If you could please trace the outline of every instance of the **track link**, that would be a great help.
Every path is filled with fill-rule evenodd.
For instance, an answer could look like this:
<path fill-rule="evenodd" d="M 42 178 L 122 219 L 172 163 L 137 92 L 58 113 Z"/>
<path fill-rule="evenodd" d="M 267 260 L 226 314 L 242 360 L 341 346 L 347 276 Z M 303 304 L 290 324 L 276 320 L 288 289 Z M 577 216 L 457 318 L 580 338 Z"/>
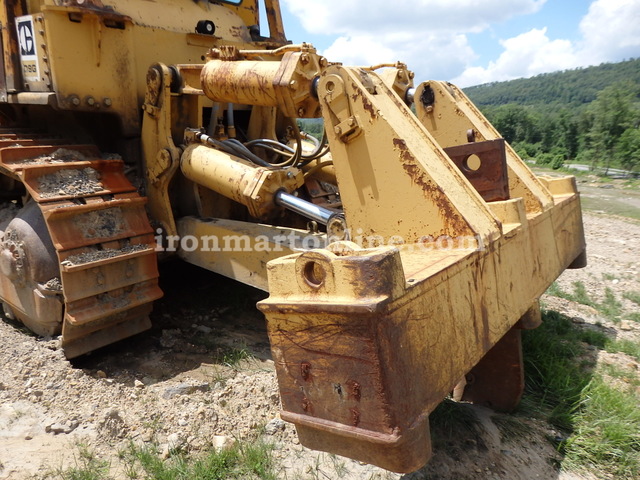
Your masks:
<path fill-rule="evenodd" d="M 162 296 L 158 283 L 158 271 L 153 232 L 145 210 L 146 199 L 140 196 L 124 174 L 124 163 L 119 159 L 104 159 L 94 146 L 65 144 L 64 139 L 52 139 L 32 131 L 0 129 L 0 169 L 2 173 L 22 183 L 31 199 L 39 205 L 59 266 L 59 277 L 45 286 L 38 283 L 36 295 L 62 295 L 64 308 L 59 328 L 62 334 L 62 345 L 67 358 L 72 358 L 150 328 L 149 314 L 152 308 L 152 302 Z M 19 291 L 12 285 L 15 296 L 2 290 L 3 300 L 26 325 L 37 323 L 38 308 L 25 308 L 18 297 L 31 292 Z"/>

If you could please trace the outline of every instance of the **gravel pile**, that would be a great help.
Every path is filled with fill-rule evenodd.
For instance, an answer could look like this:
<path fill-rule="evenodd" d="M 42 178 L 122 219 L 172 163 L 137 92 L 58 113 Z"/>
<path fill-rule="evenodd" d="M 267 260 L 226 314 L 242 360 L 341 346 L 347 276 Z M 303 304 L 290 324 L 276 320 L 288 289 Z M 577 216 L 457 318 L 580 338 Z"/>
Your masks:
<path fill-rule="evenodd" d="M 68 149 L 60 148 L 49 154 L 44 154 L 32 159 L 22 161 L 19 163 L 28 164 L 37 164 L 58 163 L 73 162 L 86 161 L 87 159 L 85 155 L 78 151 Z"/>
<path fill-rule="evenodd" d="M 79 265 L 87 263 L 115 257 L 119 256 L 144 250 L 150 247 L 146 244 L 138 244 L 132 245 L 125 246 L 119 249 L 108 249 L 92 251 L 70 256 L 61 263 L 64 265 Z"/>
<path fill-rule="evenodd" d="M 93 168 L 88 167 L 83 169 L 70 169 L 60 170 L 54 173 L 44 175 L 38 178 L 40 196 L 44 198 L 49 198 L 59 196 L 80 196 L 93 194 L 105 190 L 100 180 L 100 174 Z"/>

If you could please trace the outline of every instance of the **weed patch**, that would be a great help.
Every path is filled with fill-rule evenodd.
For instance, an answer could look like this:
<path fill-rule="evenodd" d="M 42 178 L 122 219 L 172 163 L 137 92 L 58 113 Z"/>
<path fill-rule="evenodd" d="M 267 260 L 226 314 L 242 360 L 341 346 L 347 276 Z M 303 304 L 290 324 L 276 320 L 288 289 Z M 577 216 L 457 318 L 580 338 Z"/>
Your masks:
<path fill-rule="evenodd" d="M 109 476 L 110 465 L 107 461 L 99 459 L 86 445 L 80 444 L 78 447 L 78 453 L 75 457 L 75 466 L 65 469 L 57 469 L 54 474 L 50 474 L 45 478 L 58 478 L 62 480 L 111 480 L 112 477 Z"/>
<path fill-rule="evenodd" d="M 551 424 L 567 433 L 567 438 L 558 446 L 564 457 L 563 468 L 587 470 L 619 479 L 638 479 L 640 474 L 640 410 L 634 381 L 622 383 L 627 387 L 620 388 L 607 384 L 601 373 L 593 369 L 598 348 L 613 352 L 623 352 L 635 358 L 640 354 L 640 345 L 626 340 L 611 340 L 601 332 L 586 330 L 576 327 L 569 318 L 552 311 L 543 311 L 543 323 L 539 328 L 523 333 L 523 344 L 527 382 L 523 408 L 534 408 L 536 413 L 543 415 Z M 609 375 L 617 372 L 604 369 L 603 373 Z"/>
<path fill-rule="evenodd" d="M 623 297 L 629 300 L 639 306 L 640 306 L 640 292 L 636 291 L 631 291 L 633 292 L 624 292 Z"/>
<path fill-rule="evenodd" d="M 218 451 L 213 449 L 203 455 L 192 458 L 182 451 L 175 452 L 167 459 L 161 459 L 157 446 L 139 446 L 131 444 L 128 450 L 121 455 L 128 465 L 127 469 L 129 477 L 145 480 L 222 480 L 236 478 L 276 480 L 272 455 L 273 446 L 262 441 L 258 440 L 253 442 L 236 442 L 232 447 Z"/>

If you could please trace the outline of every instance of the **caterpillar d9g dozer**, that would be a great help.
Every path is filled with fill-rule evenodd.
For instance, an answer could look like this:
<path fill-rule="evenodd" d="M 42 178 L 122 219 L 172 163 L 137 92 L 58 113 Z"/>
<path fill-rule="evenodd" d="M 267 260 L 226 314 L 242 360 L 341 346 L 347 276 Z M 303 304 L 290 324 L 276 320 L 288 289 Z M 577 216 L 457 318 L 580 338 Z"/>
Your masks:
<path fill-rule="evenodd" d="M 295 424 L 302 444 L 358 459 L 398 472 L 414 471 L 430 459 L 429 413 L 455 388 L 456 398 L 507 411 L 516 405 L 524 388 L 520 332 L 540 323 L 539 297 L 565 268 L 584 266 L 585 247 L 579 198 L 574 177 L 537 178 L 460 90 L 447 82 L 427 81 L 414 86 L 413 75 L 402 63 L 358 69 L 327 61 L 309 44 L 293 45 L 285 39 L 278 0 L 197 1 L 189 0 L 6 0 L 0 3 L 0 151 L 1 193 L 0 294 L 5 310 L 40 335 L 59 335 L 68 359 L 147 329 L 153 301 L 159 298 L 157 260 L 171 255 L 270 293 L 257 307 L 265 314 L 282 398 L 282 418 Z M 299 130 L 298 121 L 307 118 L 322 118 L 325 138 L 315 139 Z"/>

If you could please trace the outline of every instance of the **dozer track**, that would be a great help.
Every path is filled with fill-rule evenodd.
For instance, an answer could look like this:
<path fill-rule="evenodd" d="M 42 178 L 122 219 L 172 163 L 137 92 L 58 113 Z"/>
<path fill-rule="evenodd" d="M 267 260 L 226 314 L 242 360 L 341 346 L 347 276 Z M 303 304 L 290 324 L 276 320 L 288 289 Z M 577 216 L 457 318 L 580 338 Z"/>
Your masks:
<path fill-rule="evenodd" d="M 20 213 L 5 226 L 0 255 L 0 295 L 6 310 L 42 336 L 62 334 L 62 347 L 67 358 L 72 358 L 150 328 L 149 316 L 153 301 L 161 297 L 153 232 L 145 210 L 146 201 L 126 177 L 122 159 L 103 158 L 96 147 L 88 145 L 69 145 L 64 139 L 54 138 L 25 129 L 0 129 L 0 171 L 7 177 L 23 184 L 27 195 Z"/>

